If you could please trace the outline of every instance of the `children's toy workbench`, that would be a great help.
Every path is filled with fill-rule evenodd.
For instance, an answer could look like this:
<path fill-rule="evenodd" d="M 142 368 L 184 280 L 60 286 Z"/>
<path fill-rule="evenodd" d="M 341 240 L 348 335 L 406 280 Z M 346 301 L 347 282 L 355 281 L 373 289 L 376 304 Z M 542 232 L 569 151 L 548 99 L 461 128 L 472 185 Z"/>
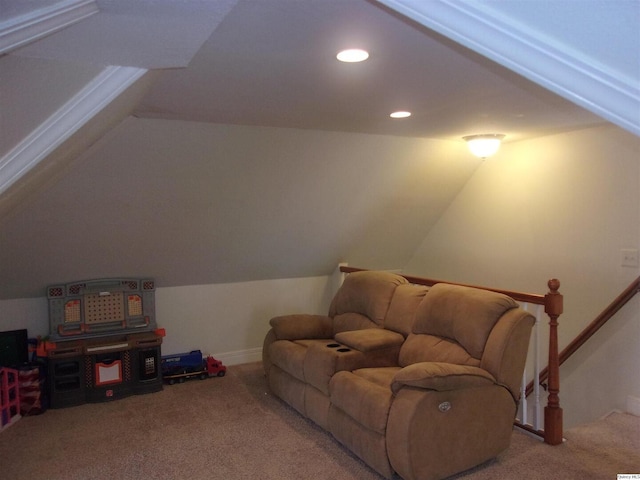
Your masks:
<path fill-rule="evenodd" d="M 50 331 L 49 341 L 45 345 L 48 368 L 50 408 L 61 408 L 91 402 L 109 401 L 130 395 L 154 392 L 162 389 L 162 377 L 160 368 L 161 346 L 164 331 L 157 328 L 155 320 L 155 285 L 153 280 L 124 278 L 92 280 L 48 287 Z"/>

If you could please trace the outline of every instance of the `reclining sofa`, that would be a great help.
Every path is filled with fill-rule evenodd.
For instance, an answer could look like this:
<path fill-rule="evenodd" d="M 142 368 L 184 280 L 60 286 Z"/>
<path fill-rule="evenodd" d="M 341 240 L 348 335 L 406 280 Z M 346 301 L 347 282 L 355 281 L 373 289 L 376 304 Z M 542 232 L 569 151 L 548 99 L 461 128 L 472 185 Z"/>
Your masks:
<path fill-rule="evenodd" d="M 271 328 L 264 339 L 263 362 L 269 387 L 273 394 L 329 432 L 341 443 L 381 475 L 389 479 L 396 473 L 406 480 L 426 480 L 441 479 L 473 467 L 493 458 L 509 446 L 519 395 L 519 389 L 534 318 L 508 296 L 484 290 L 441 283 L 428 287 L 410 284 L 401 276 L 386 272 L 363 271 L 349 274 L 331 302 L 328 315 L 293 314 L 270 319 Z"/>

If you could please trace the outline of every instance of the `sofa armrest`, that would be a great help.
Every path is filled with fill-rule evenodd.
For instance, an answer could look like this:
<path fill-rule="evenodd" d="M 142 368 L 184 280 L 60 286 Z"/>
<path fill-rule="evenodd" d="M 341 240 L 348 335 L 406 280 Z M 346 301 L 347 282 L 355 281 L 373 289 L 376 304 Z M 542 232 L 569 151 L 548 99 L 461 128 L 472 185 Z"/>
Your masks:
<path fill-rule="evenodd" d="M 488 372 L 478 367 L 437 362 L 420 362 L 405 367 L 395 374 L 391 387 L 395 395 L 403 386 L 407 386 L 439 391 L 447 391 L 473 387 L 492 385 L 496 383 L 495 378 Z"/>
<path fill-rule="evenodd" d="M 366 329 L 341 332 L 335 335 L 335 340 L 340 343 L 355 350 L 366 352 L 392 347 L 400 346 L 404 341 L 404 337 L 399 333 L 380 328 L 370 328 Z"/>
<path fill-rule="evenodd" d="M 327 338 L 332 338 L 333 332 L 332 320 L 329 316 L 305 314 L 288 315 L 275 317 L 270 320 L 270 324 L 277 339 L 282 340 L 321 339 Z"/>

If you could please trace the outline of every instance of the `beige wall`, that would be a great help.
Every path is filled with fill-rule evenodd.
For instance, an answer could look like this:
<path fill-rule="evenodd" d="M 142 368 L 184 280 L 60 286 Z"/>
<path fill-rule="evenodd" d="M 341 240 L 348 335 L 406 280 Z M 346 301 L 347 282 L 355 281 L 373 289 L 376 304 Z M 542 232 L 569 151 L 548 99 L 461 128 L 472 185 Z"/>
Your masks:
<path fill-rule="evenodd" d="M 226 284 L 162 288 L 156 292 L 157 323 L 168 331 L 163 344 L 163 353 L 177 353 L 198 348 L 215 356 L 227 364 L 237 364 L 261 360 L 262 343 L 269 328 L 269 319 L 275 316 L 294 313 L 326 314 L 336 288 L 333 276 L 257 281 Z"/>
<path fill-rule="evenodd" d="M 640 248 L 640 139 L 616 127 L 606 126 L 505 145 L 496 156 L 486 160 L 427 236 L 403 271 L 408 273 L 545 294 L 547 280 L 552 277 L 560 279 L 565 300 L 565 313 L 560 319 L 560 348 L 564 346 L 605 308 L 639 273 L 639 269 L 620 266 L 620 248 Z M 561 396 L 568 424 L 594 419 L 614 408 L 623 409 L 627 394 L 640 396 L 640 375 L 630 373 L 640 358 L 639 312 L 635 301 L 608 326 L 609 333 L 583 347 L 594 355 L 582 366 L 565 364 L 561 370 L 563 390 Z M 616 366 L 597 369 L 601 375 L 593 375 L 590 366 L 596 358 Z M 614 342 L 618 336 L 628 339 L 618 348 Z"/>
<path fill-rule="evenodd" d="M 180 287 L 158 288 L 156 292 L 156 318 L 158 326 L 166 329 L 162 350 L 163 355 L 199 349 L 214 356 L 229 365 L 261 360 L 261 350 L 263 339 L 269 327 L 269 319 L 274 316 L 292 313 L 308 313 L 327 314 L 331 299 L 339 285 L 338 273 L 328 276 Z M 45 297 L 0 301 L 0 330 L 7 330 L 27 328 L 30 337 L 47 335 L 49 330 L 47 301 Z"/>

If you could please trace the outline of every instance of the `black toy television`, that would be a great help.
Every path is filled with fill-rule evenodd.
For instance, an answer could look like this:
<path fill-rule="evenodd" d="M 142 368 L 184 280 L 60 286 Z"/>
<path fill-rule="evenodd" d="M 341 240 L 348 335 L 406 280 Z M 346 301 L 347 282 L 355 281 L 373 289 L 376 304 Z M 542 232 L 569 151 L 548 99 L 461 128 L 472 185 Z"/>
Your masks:
<path fill-rule="evenodd" d="M 15 368 L 28 362 L 28 338 L 26 329 L 19 329 L 21 330 L 4 331 L 0 332 L 0 367 L 4 367 Z"/>

